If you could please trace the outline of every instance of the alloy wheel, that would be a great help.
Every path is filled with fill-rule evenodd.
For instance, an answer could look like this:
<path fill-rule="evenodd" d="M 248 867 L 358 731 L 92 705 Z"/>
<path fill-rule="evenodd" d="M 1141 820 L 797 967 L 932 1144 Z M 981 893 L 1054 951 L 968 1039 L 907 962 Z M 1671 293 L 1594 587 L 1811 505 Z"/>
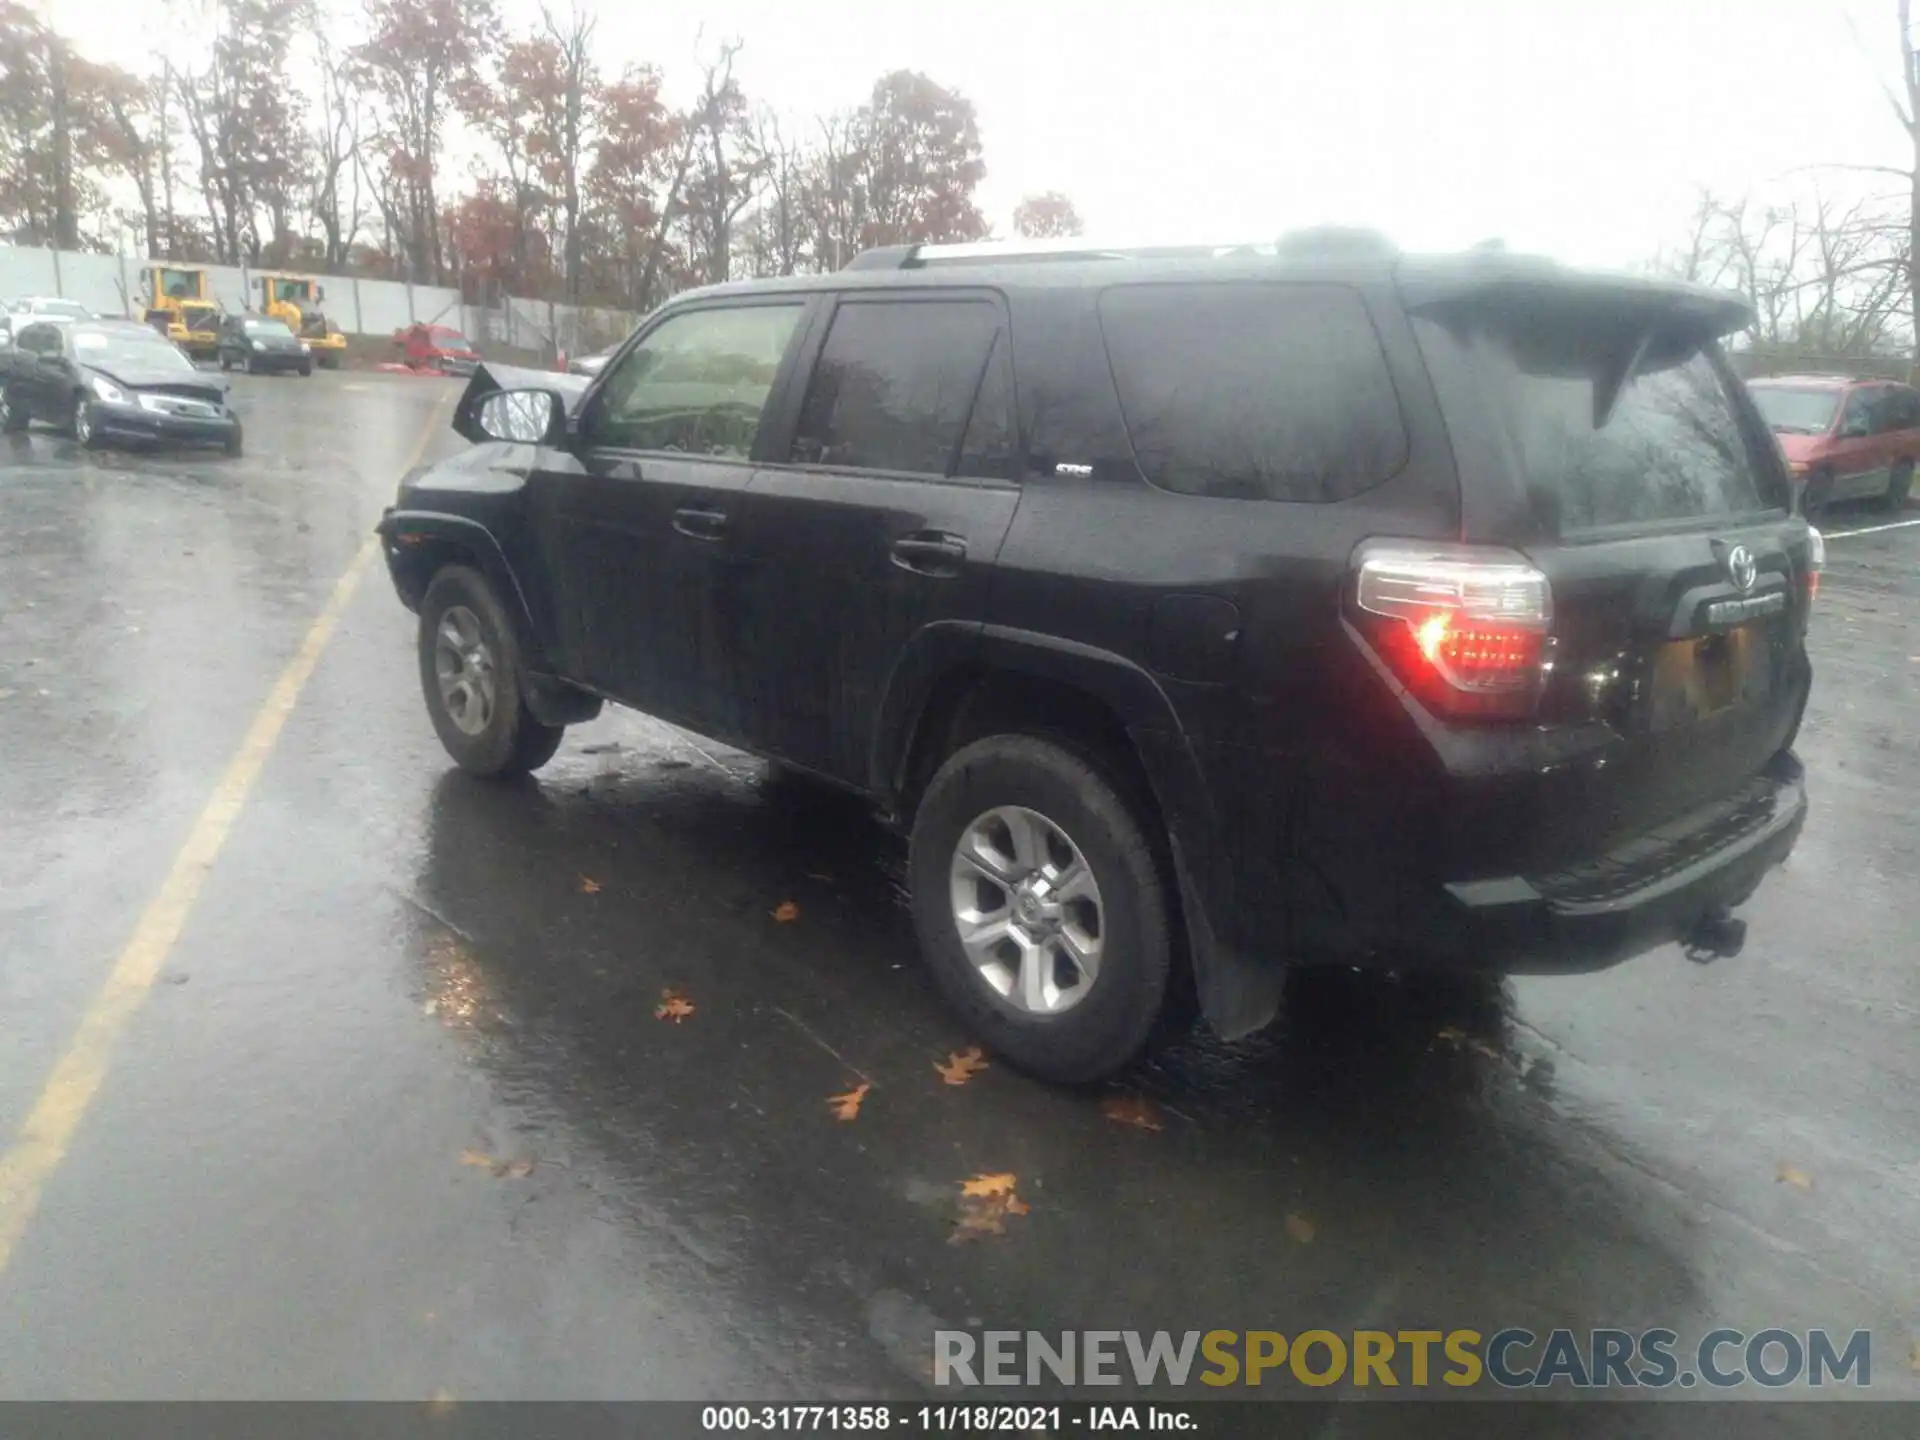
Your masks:
<path fill-rule="evenodd" d="M 453 605 L 443 613 L 435 635 L 434 665 L 441 701 L 449 718 L 462 733 L 476 736 L 485 732 L 494 717 L 497 693 L 494 658 L 475 613 L 463 605 Z"/>
<path fill-rule="evenodd" d="M 950 867 L 951 911 L 963 948 L 981 980 L 1006 1006 L 1041 1017 L 1059 1014 L 1083 1002 L 1098 980 L 1106 919 L 1098 884 L 1081 850 L 1062 827 L 1037 811 L 1017 806 L 1001 806 L 984 812 L 965 827 L 956 845 Z"/>

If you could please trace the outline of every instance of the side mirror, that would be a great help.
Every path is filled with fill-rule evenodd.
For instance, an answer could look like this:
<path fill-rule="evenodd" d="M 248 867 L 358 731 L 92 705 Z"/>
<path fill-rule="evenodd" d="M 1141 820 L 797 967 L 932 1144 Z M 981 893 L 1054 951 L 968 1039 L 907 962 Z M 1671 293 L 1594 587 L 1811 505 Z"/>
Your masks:
<path fill-rule="evenodd" d="M 566 415 L 563 402 L 556 391 L 525 389 L 499 391 L 486 397 L 481 403 L 476 418 L 478 428 L 490 439 L 516 443 L 553 444 L 564 440 Z"/>

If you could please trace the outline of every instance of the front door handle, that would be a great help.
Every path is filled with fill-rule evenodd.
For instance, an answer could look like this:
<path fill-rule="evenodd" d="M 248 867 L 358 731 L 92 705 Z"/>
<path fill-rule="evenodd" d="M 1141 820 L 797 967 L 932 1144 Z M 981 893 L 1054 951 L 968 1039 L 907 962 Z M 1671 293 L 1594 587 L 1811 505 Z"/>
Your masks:
<path fill-rule="evenodd" d="M 892 562 L 901 568 L 918 573 L 941 577 L 957 576 L 967 553 L 965 538 L 945 532 L 924 531 L 902 537 L 894 542 L 892 548 Z"/>
<path fill-rule="evenodd" d="M 728 516 L 724 511 L 687 507 L 675 511 L 673 517 L 673 527 L 675 531 L 690 538 L 710 541 L 722 539 L 727 526 Z"/>

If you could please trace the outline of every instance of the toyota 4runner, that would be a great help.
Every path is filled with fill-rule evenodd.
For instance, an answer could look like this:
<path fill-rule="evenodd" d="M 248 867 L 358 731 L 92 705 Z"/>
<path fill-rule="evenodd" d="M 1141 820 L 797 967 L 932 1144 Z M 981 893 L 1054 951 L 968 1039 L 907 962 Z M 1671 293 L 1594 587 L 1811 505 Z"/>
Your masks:
<path fill-rule="evenodd" d="M 1110 251 L 1067 245 L 900 247 L 865 253 L 842 273 L 720 285 L 685 294 L 653 314 L 593 379 L 480 370 L 454 422 L 476 448 L 407 479 L 380 528 L 399 597 L 419 615 L 419 674 L 434 726 L 457 764 L 484 777 L 533 771 L 610 699 L 867 795 L 909 834 L 912 902 L 923 955 L 946 998 L 1002 1056 L 1040 1077 L 1084 1082 L 1126 1065 L 1186 995 L 1230 1039 L 1270 1020 L 1293 964 L 1484 972 L 1591 970 L 1677 940 L 1702 957 L 1739 948 L 1739 906 L 1793 847 L 1807 809 L 1792 744 L 1810 691 L 1805 636 L 1823 548 L 1796 508 L 1781 454 L 1717 344 L 1749 318 L 1738 297 L 1678 284 L 1593 275 L 1502 253 L 1415 258 L 1357 232 L 1314 232 L 1262 247 Z"/>

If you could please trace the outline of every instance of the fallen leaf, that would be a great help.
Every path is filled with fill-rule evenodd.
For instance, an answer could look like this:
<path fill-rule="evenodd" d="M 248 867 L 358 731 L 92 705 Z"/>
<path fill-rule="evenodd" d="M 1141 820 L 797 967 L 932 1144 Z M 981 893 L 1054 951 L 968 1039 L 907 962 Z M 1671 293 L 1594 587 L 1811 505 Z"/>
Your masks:
<path fill-rule="evenodd" d="M 1303 1244 L 1311 1243 L 1315 1236 L 1315 1228 L 1311 1221 L 1295 1213 L 1290 1212 L 1285 1216 L 1284 1225 L 1287 1232 L 1296 1242 Z"/>
<path fill-rule="evenodd" d="M 808 872 L 805 878 L 823 883 L 834 883 L 832 876 L 828 874 L 815 872 Z"/>
<path fill-rule="evenodd" d="M 504 1178 L 519 1179 L 528 1177 L 534 1169 L 534 1161 L 528 1157 L 495 1167 L 495 1175 Z"/>
<path fill-rule="evenodd" d="M 1456 1048 L 1465 1042 L 1467 1038 L 1465 1032 L 1457 1027 L 1449 1026 L 1440 1030 L 1435 1037 L 1437 1041 L 1444 1042 Z"/>
<path fill-rule="evenodd" d="M 961 1244 L 990 1235 L 1005 1234 L 1004 1220 L 1008 1215 L 1028 1215 L 1031 1207 L 1014 1193 L 1016 1178 L 1011 1172 L 979 1175 L 960 1184 L 959 1217 L 948 1243 Z"/>
<path fill-rule="evenodd" d="M 596 881 L 588 877 L 582 876 L 579 882 L 580 893 L 591 895 L 599 893 L 602 886 Z"/>
<path fill-rule="evenodd" d="M 662 991 L 662 1001 L 654 1010 L 657 1019 L 670 1020 L 677 1024 L 687 1017 L 695 1013 L 695 1006 L 677 991 L 670 989 Z"/>
<path fill-rule="evenodd" d="M 460 1159 L 460 1165 L 491 1170 L 496 1164 L 494 1158 L 484 1153 L 471 1149 L 463 1150 Z"/>
<path fill-rule="evenodd" d="M 799 906 L 794 902 L 790 900 L 781 902 L 771 913 L 772 918 L 778 922 L 785 923 L 791 922 L 797 919 L 799 915 Z"/>
<path fill-rule="evenodd" d="M 974 1075 L 989 1066 L 981 1049 L 977 1047 L 970 1047 L 963 1051 L 951 1052 L 946 1062 L 935 1062 L 934 1067 L 948 1085 L 957 1086 L 966 1084 Z"/>
<path fill-rule="evenodd" d="M 431 1017 L 437 1014 L 439 1007 L 439 1002 L 436 998 L 424 1002 L 422 1009 L 424 1015 Z"/>
<path fill-rule="evenodd" d="M 1159 1131 L 1164 1128 L 1157 1112 L 1143 1097 L 1131 1096 L 1111 1096 L 1103 1101 L 1102 1112 L 1109 1120 L 1151 1131 Z"/>
<path fill-rule="evenodd" d="M 1470 1050 L 1486 1059 L 1496 1062 L 1502 1062 L 1504 1057 L 1496 1050 L 1486 1042 L 1478 1039 L 1471 1039 L 1466 1043 Z"/>
<path fill-rule="evenodd" d="M 983 1174 L 961 1183 L 962 1197 L 988 1197 L 1012 1195 L 1017 1177 L 1010 1173 Z"/>
<path fill-rule="evenodd" d="M 1806 1171 L 1787 1162 L 1780 1162 L 1777 1173 L 1777 1182 L 1788 1184 L 1803 1191 L 1810 1190 L 1813 1184 L 1812 1178 Z"/>
<path fill-rule="evenodd" d="M 826 1102 L 836 1118 L 841 1121 L 851 1121 L 857 1118 L 863 1101 L 871 1087 L 870 1082 L 863 1082 L 848 1092 L 830 1097 Z"/>

